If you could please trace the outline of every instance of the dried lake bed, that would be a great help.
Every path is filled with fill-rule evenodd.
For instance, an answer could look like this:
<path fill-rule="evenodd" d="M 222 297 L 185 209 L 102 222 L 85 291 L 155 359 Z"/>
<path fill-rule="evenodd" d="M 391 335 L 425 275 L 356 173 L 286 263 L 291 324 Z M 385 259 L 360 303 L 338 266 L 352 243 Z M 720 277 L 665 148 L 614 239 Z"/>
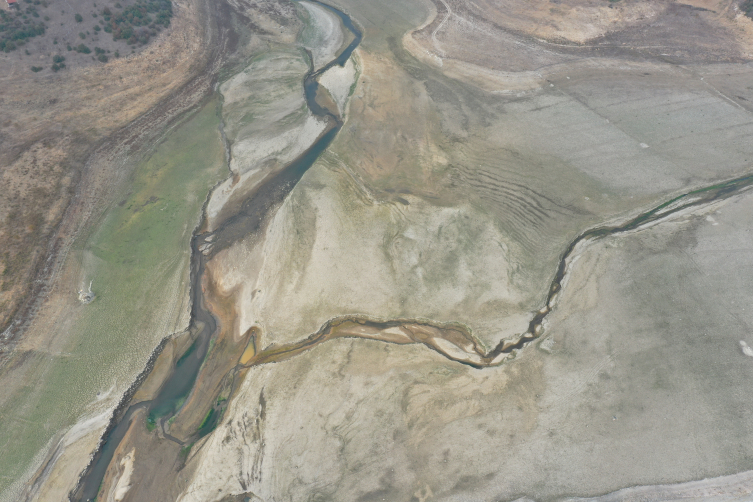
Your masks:
<path fill-rule="evenodd" d="M 110 306 L 113 325 L 138 316 L 152 341 L 114 331 L 115 340 L 130 341 L 110 357 L 129 367 L 116 373 L 134 375 L 164 335 L 188 326 L 188 238 L 196 225 L 184 224 L 169 245 L 158 241 L 168 232 L 146 220 L 142 269 L 119 254 L 140 250 L 128 232 L 112 223 L 132 209 L 154 210 L 173 193 L 192 196 L 184 216 L 198 225 L 193 257 L 202 260 L 192 291 L 218 323 L 190 392 L 166 415 L 148 412 L 190 352 L 192 330 L 170 341 L 129 403 L 134 406 L 97 479 L 87 470 L 72 497 L 85 501 L 93 493 L 109 500 L 572 500 L 677 500 L 742 500 L 752 494 L 751 398 L 744 388 L 752 373 L 750 318 L 751 196 L 753 71 L 748 56 L 750 20 L 713 11 L 682 10 L 659 3 L 616 6 L 616 33 L 595 36 L 572 14 L 533 10 L 531 16 L 563 15 L 559 40 L 541 40 L 515 6 L 500 14 L 489 3 L 340 0 L 331 6 L 303 1 L 287 14 L 301 27 L 295 40 L 256 38 L 249 58 L 219 85 L 220 113 L 211 103 L 168 137 L 145 165 L 192 165 L 201 175 L 175 170 L 185 187 L 148 174 L 143 186 L 137 181 L 81 254 L 81 281 L 94 279 L 95 302 L 78 308 L 84 320 L 108 302 L 127 302 L 133 310 Z M 51 500 L 73 485 L 84 464 L 55 459 L 32 496 Z M 133 275 L 133 287 L 95 275 L 108 260 L 164 277 L 153 292 L 139 297 L 144 277 Z M 663 52 L 644 44 L 654 33 L 639 35 L 644 17 L 657 26 L 714 26 L 714 35 L 687 41 L 680 31 L 662 31 Z M 85 416 L 104 418 L 129 381 L 112 384 L 95 371 L 102 404 Z M 299 175 L 283 178 L 314 143 L 323 147 Z M 304 82 L 319 78 L 315 100 L 307 99 Z M 97 432 L 86 441 L 67 451 L 92 451 Z M 477 359 L 507 346 L 514 347 L 504 358 Z M 315 73 L 345 50 L 343 65 Z M 201 222 L 197 221 L 206 192 L 215 181 Z M 509 58 L 485 49 L 492 39 Z M 162 256 L 182 259 L 150 269 Z M 123 298 L 98 285 L 116 283 Z"/>

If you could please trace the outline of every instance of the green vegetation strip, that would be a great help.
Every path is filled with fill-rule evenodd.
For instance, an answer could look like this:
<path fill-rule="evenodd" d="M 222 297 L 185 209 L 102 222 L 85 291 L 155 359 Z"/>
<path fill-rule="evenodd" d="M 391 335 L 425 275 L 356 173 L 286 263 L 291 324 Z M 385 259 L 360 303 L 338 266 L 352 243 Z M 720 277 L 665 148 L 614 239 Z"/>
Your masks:
<path fill-rule="evenodd" d="M 148 159 L 139 164 L 122 190 L 119 198 L 102 220 L 97 231 L 73 250 L 70 256 L 83 257 L 81 278 L 85 287 L 93 279 L 94 301 L 88 305 L 73 306 L 65 330 L 70 333 L 68 344 L 53 351 L 26 354 L 24 381 L 0 405 L 0 444 L 4 448 L 0 460 L 0 499 L 13 500 L 4 494 L 13 480 L 22 478 L 36 456 L 58 432 L 65 430 L 83 417 L 98 413 L 102 406 L 89 404 L 115 385 L 114 393 L 121 392 L 143 368 L 153 349 L 162 337 L 175 330 L 182 311 L 186 309 L 189 273 L 189 242 L 209 189 L 225 175 L 224 149 L 218 133 L 218 116 L 214 100 L 168 136 Z"/>

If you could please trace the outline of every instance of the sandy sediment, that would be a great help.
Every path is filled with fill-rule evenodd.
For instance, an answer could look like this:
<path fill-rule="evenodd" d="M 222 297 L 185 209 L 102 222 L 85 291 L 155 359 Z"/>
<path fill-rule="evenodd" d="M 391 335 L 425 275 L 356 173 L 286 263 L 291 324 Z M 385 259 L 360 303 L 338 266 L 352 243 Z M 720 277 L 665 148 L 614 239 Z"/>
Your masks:
<path fill-rule="evenodd" d="M 743 502 L 753 497 L 753 471 L 746 471 L 737 474 L 675 484 L 666 485 L 644 486 L 626 488 L 610 494 L 589 498 L 567 498 L 562 502 L 616 502 L 649 500 L 656 502 Z"/>
<path fill-rule="evenodd" d="M 305 9 L 309 16 L 309 22 L 301 35 L 302 43 L 312 54 L 314 69 L 318 70 L 334 59 L 345 41 L 345 37 L 339 16 L 321 5 L 311 2 L 303 1 L 299 4 Z"/>
<path fill-rule="evenodd" d="M 350 125 L 290 194 L 261 239 L 247 239 L 218 254 L 211 264 L 218 289 L 236 296 L 239 331 L 258 329 L 261 350 L 299 341 L 336 315 L 357 314 L 385 319 L 418 317 L 463 322 L 486 342 L 517 331 L 530 320 L 532 299 L 537 270 L 551 278 L 553 257 L 524 261 L 543 249 L 565 249 L 562 240 L 576 226 L 585 227 L 628 214 L 679 191 L 691 176 L 695 187 L 705 179 L 738 174 L 748 168 L 745 148 L 728 143 L 723 154 L 730 162 L 712 173 L 699 159 L 684 162 L 689 148 L 695 156 L 722 155 L 711 135 L 723 142 L 720 120 L 740 134 L 750 129 L 749 115 L 701 81 L 687 81 L 687 69 L 646 61 L 593 60 L 549 48 L 538 51 L 542 62 L 554 69 L 543 76 L 536 67 L 509 73 L 491 63 L 472 85 L 497 92 L 494 98 L 438 76 L 406 58 L 397 64 L 388 53 L 363 54 L 364 70 L 350 106 Z M 480 370 L 447 363 L 444 357 L 414 342 L 423 335 L 440 351 L 462 360 L 470 351 L 466 344 L 432 336 L 431 328 L 409 336 L 402 328 L 378 329 L 356 324 L 341 325 L 342 335 L 359 339 L 332 340 L 280 362 L 251 368 L 217 430 L 194 459 L 197 475 L 180 500 L 214 500 L 229 493 L 303 500 L 407 499 L 432 493 L 435 500 L 512 499 L 526 493 L 534 499 L 557 500 L 564 492 L 591 496 L 637 484 L 654 485 L 745 469 L 744 453 L 726 459 L 726 443 L 751 434 L 738 423 L 741 392 L 723 392 L 693 375 L 700 359 L 734 360 L 734 369 L 712 364 L 735 389 L 748 379 L 751 361 L 740 352 L 741 325 L 722 339 L 700 341 L 661 321 L 674 312 L 668 299 L 658 310 L 641 300 L 642 288 L 624 277 L 651 278 L 650 256 L 662 254 L 665 272 L 677 248 L 694 242 L 677 228 L 698 220 L 690 210 L 658 225 L 581 248 L 569 265 L 570 276 L 545 327 L 540 351 L 531 346 L 509 364 Z M 461 23 L 444 1 L 436 24 L 426 28 L 426 41 L 440 40 L 435 54 L 448 53 Z M 678 277 L 705 277 L 712 269 L 728 278 L 735 272 L 713 259 L 702 274 L 681 270 Z M 657 299 L 666 296 L 672 280 L 650 283 Z M 505 101 L 497 95 L 521 90 L 537 91 Z M 701 410 L 691 424 L 677 423 L 687 412 Z M 735 491 L 741 486 L 722 480 L 715 489 Z M 653 121 L 663 108 L 671 123 Z M 572 11 L 567 20 L 583 20 L 583 12 Z M 698 233 L 697 237 L 711 247 L 715 239 Z M 442 76 L 457 69 L 443 61 Z M 705 288 L 698 282 L 697 310 Z M 632 14 L 647 15 L 645 2 Z M 468 194 L 463 202 L 446 193 Z M 582 35 L 598 36 L 599 25 Z M 670 488 L 653 486 L 641 495 Z M 696 127 L 706 128 L 710 135 L 698 136 Z M 691 454 L 700 443 L 704 454 Z M 672 344 L 660 341 L 671 332 Z M 347 2 L 357 12 L 360 2 Z"/>
<path fill-rule="evenodd" d="M 223 206 L 241 202 L 268 176 L 275 173 L 310 147 L 327 126 L 326 122 L 313 116 L 306 106 L 302 85 L 303 76 L 309 69 L 303 53 L 294 49 L 273 50 L 256 58 L 247 68 L 223 84 L 220 89 L 223 96 L 223 115 L 225 133 L 230 144 L 230 168 L 232 175 L 213 191 L 206 212 L 209 229 L 213 229 L 223 218 Z"/>
<path fill-rule="evenodd" d="M 319 78 L 319 83 L 327 89 L 335 102 L 341 116 L 345 117 L 345 107 L 352 90 L 359 71 L 358 65 L 355 58 L 357 56 L 352 56 L 343 67 L 336 65 L 322 74 Z"/>
<path fill-rule="evenodd" d="M 348 314 L 361 314 L 382 318 L 422 317 L 443 321 L 474 321 L 474 331 L 485 340 L 496 340 L 524 332 L 530 319 L 528 312 L 515 316 L 514 306 L 522 295 L 508 279 L 512 271 L 502 248 L 488 244 L 501 239 L 492 225 L 468 207 L 437 210 L 419 199 L 406 196 L 412 204 L 388 203 L 362 206 L 354 203 L 337 186 L 350 185 L 348 177 L 323 168 L 314 168 L 279 210 L 270 224 L 262 244 L 255 238 L 249 238 L 218 254 L 212 264 L 219 291 L 236 291 L 239 334 L 254 326 L 260 328 L 262 344 L 295 342 L 318 330 L 327 319 Z M 433 246 L 427 237 L 441 231 L 447 236 L 443 246 Z M 440 270 L 442 261 L 457 258 L 456 269 Z M 436 256 L 424 262 L 419 256 Z"/>
<path fill-rule="evenodd" d="M 130 488 L 131 478 L 133 471 L 133 466 L 135 458 L 135 449 L 132 449 L 128 454 L 121 459 L 119 465 L 121 472 L 116 483 L 110 493 L 108 493 L 105 500 L 108 502 L 119 502 L 123 500 Z"/>

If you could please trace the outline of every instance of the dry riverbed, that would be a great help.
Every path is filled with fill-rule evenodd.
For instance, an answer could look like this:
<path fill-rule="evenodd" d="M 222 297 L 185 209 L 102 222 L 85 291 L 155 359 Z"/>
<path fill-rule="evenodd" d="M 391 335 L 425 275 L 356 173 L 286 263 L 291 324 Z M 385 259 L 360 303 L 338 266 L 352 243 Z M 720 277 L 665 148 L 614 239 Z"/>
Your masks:
<path fill-rule="evenodd" d="M 181 362 L 191 334 L 174 338 L 155 362 L 155 369 L 132 399 L 135 412 L 103 478 L 99 493 L 115 500 L 517 500 L 615 500 L 645 497 L 669 500 L 715 493 L 719 501 L 749 496 L 753 453 L 750 395 L 744 389 L 752 374 L 748 311 L 753 285 L 744 271 L 750 269 L 752 197 L 745 180 L 731 190 L 694 191 L 753 173 L 750 20 L 711 1 L 699 5 L 664 2 L 514 2 L 503 11 L 493 2 L 337 0 L 334 4 L 364 30 L 364 41 L 342 67 L 335 66 L 318 77 L 341 118 L 314 116 L 304 96 L 304 74 L 327 63 L 351 40 L 340 16 L 318 3 L 302 2 L 276 19 L 298 37 L 262 37 L 248 47 L 252 57 L 221 85 L 223 136 L 231 175 L 210 194 L 197 250 L 206 261 L 200 296 L 219 324 L 194 385 L 174 416 L 155 417 L 144 411 Z M 298 181 L 282 187 L 273 181 L 342 119 L 337 137 Z M 698 201 L 713 193 L 701 203 L 642 225 L 624 225 L 682 194 Z M 244 227 L 236 217 L 255 200 L 272 201 L 261 217 Z M 252 24 L 267 19 L 238 5 Z M 585 240 L 584 231 L 615 227 Z M 285 197 L 265 192 L 272 185 Z"/>

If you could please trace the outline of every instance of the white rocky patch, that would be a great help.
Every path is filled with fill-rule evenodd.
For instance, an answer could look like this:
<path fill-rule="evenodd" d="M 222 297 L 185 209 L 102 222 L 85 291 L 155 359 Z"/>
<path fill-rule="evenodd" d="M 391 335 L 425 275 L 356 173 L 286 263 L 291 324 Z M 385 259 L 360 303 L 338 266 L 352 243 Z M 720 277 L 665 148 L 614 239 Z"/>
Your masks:
<path fill-rule="evenodd" d="M 335 65 L 320 76 L 319 83 L 327 89 L 337 105 L 340 115 L 344 115 L 344 111 L 347 100 L 350 94 L 351 87 L 355 81 L 357 73 L 357 69 L 352 56 L 343 67 Z"/>
<path fill-rule="evenodd" d="M 343 44 L 344 38 L 339 19 L 335 14 L 324 7 L 310 2 L 302 1 L 299 3 L 308 13 L 310 17 L 310 25 L 306 28 L 311 34 L 308 40 L 304 40 L 304 46 L 311 51 L 314 62 L 314 68 L 318 70 L 334 59 L 338 51 Z"/>

